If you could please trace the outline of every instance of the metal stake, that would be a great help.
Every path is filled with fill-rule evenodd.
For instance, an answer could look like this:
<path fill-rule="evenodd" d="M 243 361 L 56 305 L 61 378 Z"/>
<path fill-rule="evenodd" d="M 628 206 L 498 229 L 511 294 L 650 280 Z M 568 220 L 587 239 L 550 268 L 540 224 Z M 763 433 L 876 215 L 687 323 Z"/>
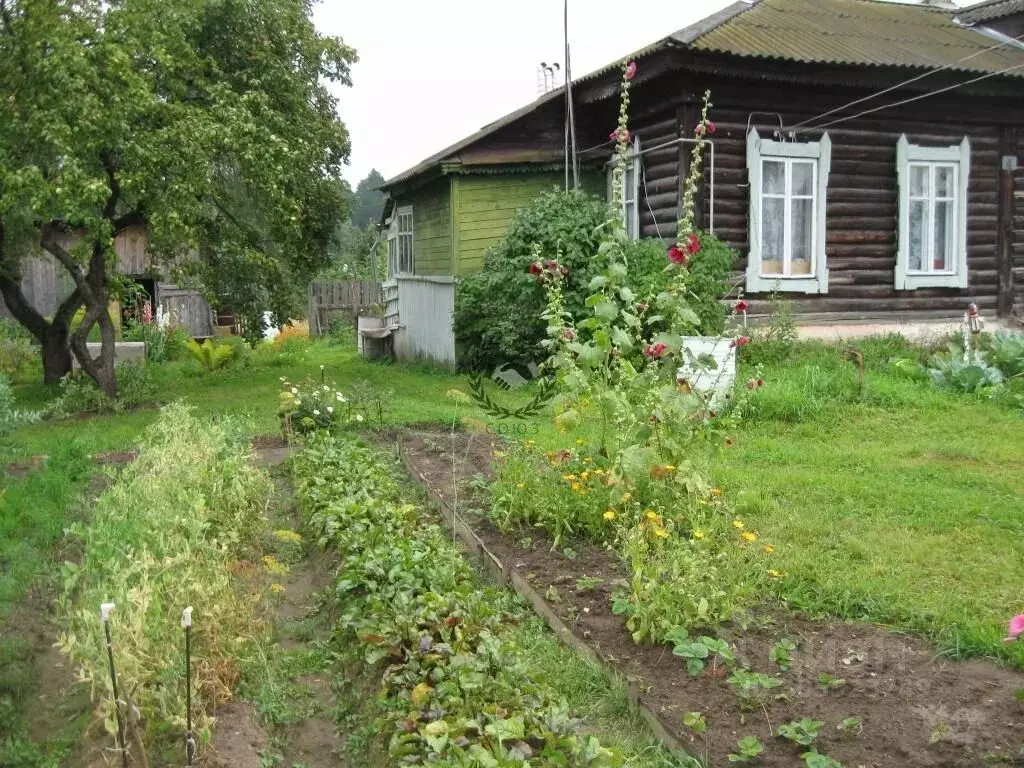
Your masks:
<path fill-rule="evenodd" d="M 115 607 L 115 603 L 102 603 L 101 608 L 101 616 L 104 626 L 106 646 L 108 654 L 108 659 L 118 731 L 117 745 L 121 753 L 122 768 L 127 768 L 127 750 L 124 732 L 124 724 L 119 702 L 119 696 L 111 633 L 109 622 L 110 615 Z"/>
<path fill-rule="evenodd" d="M 192 725 L 191 690 L 191 665 L 190 661 L 191 645 L 192 607 L 188 607 L 183 610 L 181 624 L 184 629 L 185 639 L 185 662 L 186 684 L 186 704 L 187 710 L 186 714 L 187 728 L 185 736 L 185 742 L 187 765 L 192 767 L 197 751 L 197 745 L 194 737 Z"/>

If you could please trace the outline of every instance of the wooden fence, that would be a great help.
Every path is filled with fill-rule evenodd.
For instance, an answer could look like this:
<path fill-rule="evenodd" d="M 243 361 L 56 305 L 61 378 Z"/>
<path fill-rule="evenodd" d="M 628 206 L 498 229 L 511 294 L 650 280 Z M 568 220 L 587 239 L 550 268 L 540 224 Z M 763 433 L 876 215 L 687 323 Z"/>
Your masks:
<path fill-rule="evenodd" d="M 341 314 L 349 316 L 354 325 L 357 314 L 383 302 L 380 284 L 372 281 L 335 281 L 323 280 L 310 283 L 308 292 L 309 304 L 308 318 L 311 336 L 319 336 L 325 334 L 328 330 L 330 319 L 333 314 Z"/>

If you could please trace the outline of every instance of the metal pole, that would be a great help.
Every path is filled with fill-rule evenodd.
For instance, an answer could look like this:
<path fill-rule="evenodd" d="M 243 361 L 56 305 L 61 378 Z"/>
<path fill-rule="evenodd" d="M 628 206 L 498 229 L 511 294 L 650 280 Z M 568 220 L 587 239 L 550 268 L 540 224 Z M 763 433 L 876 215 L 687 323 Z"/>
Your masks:
<path fill-rule="evenodd" d="M 192 725 L 191 690 L 191 665 L 190 661 L 191 649 L 190 637 L 192 622 L 192 607 L 188 607 L 183 610 L 182 621 L 185 637 L 185 662 L 186 684 L 186 716 L 187 728 L 185 736 L 185 742 L 187 765 L 192 766 L 197 750 L 197 745 L 194 737 Z"/>
<path fill-rule="evenodd" d="M 124 732 L 124 724 L 119 703 L 119 696 L 113 651 L 112 638 L 109 623 L 109 617 L 115 607 L 115 603 L 102 603 L 101 608 L 101 617 L 104 627 L 106 645 L 108 656 L 108 661 L 113 694 L 118 732 L 118 747 L 121 753 L 121 763 L 123 768 L 128 768 L 127 751 Z"/>

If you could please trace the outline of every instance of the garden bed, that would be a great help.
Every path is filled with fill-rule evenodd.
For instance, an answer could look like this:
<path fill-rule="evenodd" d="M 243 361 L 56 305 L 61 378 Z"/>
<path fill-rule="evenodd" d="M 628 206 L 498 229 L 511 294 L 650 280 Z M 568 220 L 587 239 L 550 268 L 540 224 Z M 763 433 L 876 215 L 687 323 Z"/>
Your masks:
<path fill-rule="evenodd" d="M 518 571 L 573 633 L 640 691 L 642 702 L 656 714 L 665 729 L 697 756 L 706 754 L 711 764 L 724 764 L 739 738 L 754 734 L 766 747 L 759 764 L 772 766 L 797 765 L 802 748 L 778 738 L 779 725 L 805 718 L 824 721 L 815 747 L 844 765 L 973 766 L 990 761 L 1019 759 L 1024 729 L 1024 704 L 1015 701 L 1015 693 L 1024 687 L 1024 675 L 983 661 L 950 662 L 923 641 L 864 623 L 809 621 L 775 605 L 759 609 L 756 625 L 743 630 L 732 626 L 716 633 L 735 649 L 737 660 L 757 671 L 778 674 L 784 682 L 750 711 L 741 713 L 739 697 L 725 681 L 725 669 L 712 667 L 698 678 L 687 674 L 685 660 L 674 656 L 667 645 L 635 645 L 621 618 L 611 612 L 611 591 L 626 574 L 614 553 L 582 542 L 571 542 L 571 552 L 552 551 L 550 539 L 540 530 L 501 534 L 481 513 L 486 500 L 474 478 L 490 476 L 498 441 L 486 434 L 420 429 L 400 433 L 397 438 L 411 472 L 449 506 L 456 504 L 461 515 L 508 572 Z M 782 637 L 796 642 L 791 669 L 782 673 L 770 660 L 771 649 Z M 701 712 L 708 725 L 707 739 L 684 725 L 683 716 L 690 712 Z M 836 729 L 845 720 L 849 733 Z"/>

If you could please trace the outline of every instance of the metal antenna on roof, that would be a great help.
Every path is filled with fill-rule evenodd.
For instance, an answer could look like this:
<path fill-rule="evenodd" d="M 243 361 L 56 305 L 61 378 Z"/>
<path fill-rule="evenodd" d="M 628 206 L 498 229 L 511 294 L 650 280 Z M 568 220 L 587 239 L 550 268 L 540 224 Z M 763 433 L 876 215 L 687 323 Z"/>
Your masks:
<path fill-rule="evenodd" d="M 574 112 L 574 107 L 572 95 L 571 59 L 569 40 L 569 7 L 568 0 L 564 0 L 564 27 L 565 49 L 565 85 L 567 105 L 567 114 L 569 141 L 571 148 L 571 160 L 573 176 L 573 187 L 579 189 L 579 170 Z M 568 168 L 570 160 L 570 155 L 567 150 L 566 164 Z"/>

